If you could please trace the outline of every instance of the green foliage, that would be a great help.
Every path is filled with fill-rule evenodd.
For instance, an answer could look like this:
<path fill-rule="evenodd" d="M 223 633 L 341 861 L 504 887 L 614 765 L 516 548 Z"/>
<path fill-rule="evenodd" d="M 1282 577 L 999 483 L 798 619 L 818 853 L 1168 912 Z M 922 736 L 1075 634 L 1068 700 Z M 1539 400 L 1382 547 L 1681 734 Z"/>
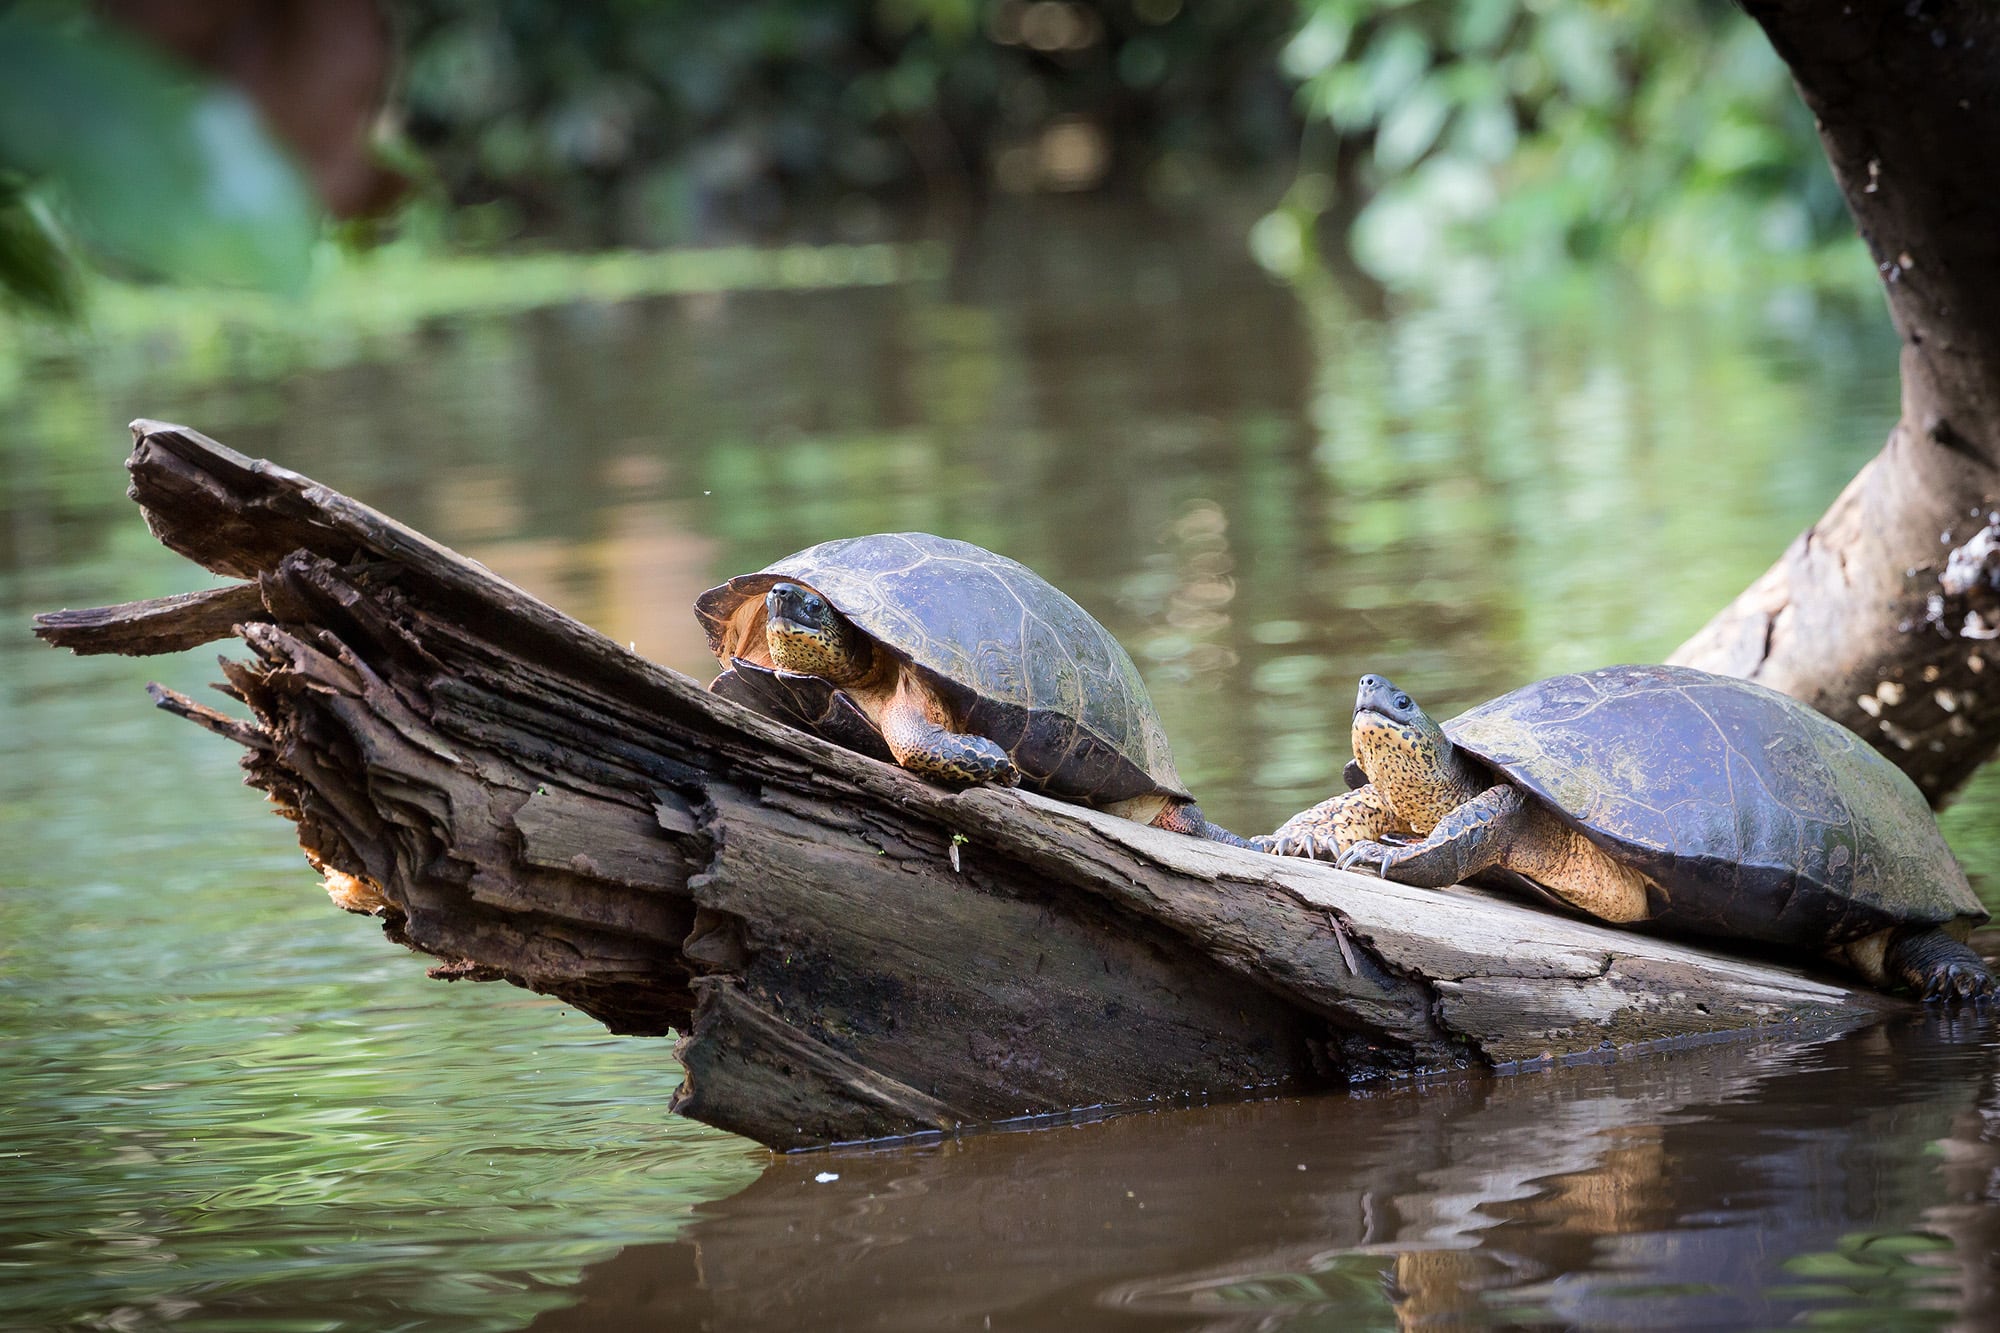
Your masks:
<path fill-rule="evenodd" d="M 1786 70 L 1752 20 L 1728 4 L 1625 5 L 1583 0 L 1299 0 L 1301 24 L 1281 57 L 1312 127 L 1299 186 L 1263 232 L 1260 253 L 1280 269 L 1303 252 L 1302 238 L 1323 215 L 1351 221 L 1354 252 L 1369 270 L 1394 283 L 1448 272 L 1447 258 L 1469 249 L 1501 257 L 1518 273 L 1537 277 L 1579 258 L 1615 257 L 1667 290 L 1728 287 L 1755 270 L 1811 280 L 1845 269 L 1859 275 L 1844 206 Z"/>
<path fill-rule="evenodd" d="M 53 314 L 72 313 L 78 305 L 72 255 L 78 251 L 137 275 L 297 291 L 307 276 L 319 221 L 300 175 L 265 134 L 248 102 L 233 91 L 197 80 L 145 49 L 85 22 L 51 23 L 17 11 L 0 18 L 0 285 L 19 303 Z"/>
<path fill-rule="evenodd" d="M 80 284 L 72 261 L 60 237 L 60 231 L 41 203 L 17 182 L 0 182 L 0 286 L 21 305 L 64 319 L 75 317 L 81 306 Z"/>
<path fill-rule="evenodd" d="M 1165 195 L 1198 195 L 1225 175 L 1290 160 L 1306 122 L 1304 166 L 1284 204 L 1252 238 L 1267 267 L 1291 273 L 1332 230 L 1378 275 L 1395 282 L 1450 280 L 1453 256 L 1476 251 L 1536 278 L 1579 258 L 1614 257 L 1664 289 L 1730 287 L 1752 273 L 1818 280 L 1840 271 L 1867 280 L 1806 114 L 1761 32 L 1730 5 L 1626 6 L 1583 0 L 1302 0 L 1295 9 L 1247 0 L 1117 0 L 768 0 L 730 7 L 665 0 L 559 7 L 526 0 L 406 0 L 398 7 L 404 74 L 397 94 L 411 173 L 435 182 L 434 204 L 402 229 L 454 247 L 542 237 L 587 246 L 757 234 L 870 239 L 894 232 L 897 201 L 1128 183 Z M 18 303 L 61 314 L 78 308 L 77 257 L 137 275 L 299 290 L 319 226 L 304 185 L 238 97 L 53 4 L 28 4 L 0 19 L 0 283 Z"/>
<path fill-rule="evenodd" d="M 916 197 L 977 196 L 997 182 L 1004 189 L 1081 188 L 1109 178 L 1183 191 L 1222 161 L 1233 167 L 1287 162 L 1298 143 L 1276 59 L 1290 17 L 1284 7 L 1250 0 L 1136 0 L 1099 6 L 1051 0 L 774 0 L 734 5 L 676 2 L 560 6 L 522 0 L 410 0 L 401 7 L 407 71 L 402 90 L 408 138 L 433 161 L 454 207 L 447 224 L 459 242 L 548 235 L 574 243 L 648 243 L 769 232 L 862 238 L 887 230 L 885 205 Z M 1044 170 L 1053 133 L 1055 169 Z"/>

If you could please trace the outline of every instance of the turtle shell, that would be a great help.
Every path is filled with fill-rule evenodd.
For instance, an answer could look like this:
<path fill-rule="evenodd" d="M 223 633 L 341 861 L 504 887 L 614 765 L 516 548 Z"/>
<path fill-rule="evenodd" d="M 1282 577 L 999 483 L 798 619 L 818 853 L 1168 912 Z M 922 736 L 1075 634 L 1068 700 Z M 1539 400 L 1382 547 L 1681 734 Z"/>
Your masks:
<path fill-rule="evenodd" d="M 780 580 L 806 584 L 925 679 L 962 719 L 963 730 L 989 738 L 1008 752 L 1029 788 L 1097 806 L 1155 793 L 1186 799 L 1163 728 L 1134 662 L 1111 634 L 1079 605 L 1026 566 L 970 543 L 921 533 L 894 533 L 828 541 L 787 557 L 756 573 L 739 576 L 702 594 L 695 606 L 713 650 L 740 680 L 721 689 L 751 702 L 782 692 L 801 702 L 787 710 L 789 720 L 810 722 L 809 714 L 848 716 L 814 696 L 814 681 L 735 660 L 726 639 L 732 618 L 747 599 L 760 599 Z M 758 673 L 784 678 L 783 686 L 748 681 Z"/>
<path fill-rule="evenodd" d="M 1648 876 L 1656 887 L 1652 925 L 1784 944 L 1830 946 L 1898 924 L 1974 924 L 1987 918 L 1914 782 L 1861 738 L 1797 699 L 1738 678 L 1672 666 L 1621 666 L 1538 681 L 1444 723 L 1446 736 L 1508 780 L 1553 807 L 1595 843 Z"/>

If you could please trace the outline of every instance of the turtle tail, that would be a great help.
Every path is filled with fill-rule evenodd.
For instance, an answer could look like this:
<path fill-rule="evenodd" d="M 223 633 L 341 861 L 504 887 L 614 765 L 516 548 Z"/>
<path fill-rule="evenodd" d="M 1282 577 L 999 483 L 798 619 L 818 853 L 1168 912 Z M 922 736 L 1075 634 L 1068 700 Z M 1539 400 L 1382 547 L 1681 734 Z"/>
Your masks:
<path fill-rule="evenodd" d="M 1152 821 L 1153 826 L 1234 846 L 1249 848 L 1250 844 L 1246 840 L 1230 831 L 1208 821 L 1193 801 L 1169 802 Z"/>

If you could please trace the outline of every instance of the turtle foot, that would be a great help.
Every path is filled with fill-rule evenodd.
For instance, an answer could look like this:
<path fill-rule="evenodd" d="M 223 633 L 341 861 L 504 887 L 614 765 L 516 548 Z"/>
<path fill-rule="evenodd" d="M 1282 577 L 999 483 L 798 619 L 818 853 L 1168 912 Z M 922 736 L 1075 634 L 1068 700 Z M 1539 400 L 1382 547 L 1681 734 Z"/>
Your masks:
<path fill-rule="evenodd" d="M 1953 961 L 1937 969 L 1927 978 L 1922 988 L 1921 997 L 1925 1003 L 1960 1002 L 1987 1003 L 1994 999 L 1996 984 L 1991 972 L 1981 964 L 1975 965 Z"/>
<path fill-rule="evenodd" d="M 1151 823 L 1156 827 L 1233 846 L 1248 848 L 1253 845 L 1249 841 L 1230 831 L 1207 820 L 1194 802 L 1169 803 Z"/>
<path fill-rule="evenodd" d="M 1982 958 L 1966 944 L 1938 929 L 1914 931 L 1890 942 L 1884 957 L 1884 968 L 1892 979 L 1899 979 L 1910 985 L 1926 1003 L 1986 1003 L 1993 1000 L 2000 985 Z"/>
<path fill-rule="evenodd" d="M 1020 785 L 1020 771 L 1001 747 L 985 737 L 950 732 L 938 727 L 925 725 L 910 734 L 885 728 L 892 752 L 901 766 L 934 781 L 953 786 L 987 784 L 1010 787 Z"/>
<path fill-rule="evenodd" d="M 1372 868 L 1379 878 L 1387 878 L 1392 865 L 1401 858 L 1397 849 L 1381 841 L 1368 840 L 1353 845 L 1340 855 L 1336 864 L 1342 869 L 1365 873 Z"/>

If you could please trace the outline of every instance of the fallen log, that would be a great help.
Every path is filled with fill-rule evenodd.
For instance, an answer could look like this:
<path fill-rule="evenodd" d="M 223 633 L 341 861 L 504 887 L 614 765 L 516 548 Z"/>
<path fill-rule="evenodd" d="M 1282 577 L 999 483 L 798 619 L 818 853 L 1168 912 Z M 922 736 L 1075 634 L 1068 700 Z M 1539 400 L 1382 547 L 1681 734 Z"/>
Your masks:
<path fill-rule="evenodd" d="M 924 1132 L 1077 1108 L 1225 1095 L 1472 1066 L 1506 1070 L 1795 1025 L 1815 1031 L 1871 1021 L 1895 1003 L 1764 964 L 1549 914 L 1465 890 L 1422 891 L 1182 836 L 1009 789 L 947 790 L 764 717 L 620 647 L 453 552 L 339 493 L 177 426 L 140 420 L 128 469 L 148 525 L 166 546 L 238 582 L 191 595 L 37 618 L 39 636 L 77 651 L 159 652 L 233 635 L 251 655 L 223 661 L 223 691 L 250 709 L 238 719 L 156 686 L 158 704 L 243 746 L 247 782 L 269 794 L 341 906 L 382 917 L 388 937 L 439 959 L 437 978 L 506 981 L 561 998 L 620 1033 L 683 1033 L 677 1111 L 781 1149 Z"/>

